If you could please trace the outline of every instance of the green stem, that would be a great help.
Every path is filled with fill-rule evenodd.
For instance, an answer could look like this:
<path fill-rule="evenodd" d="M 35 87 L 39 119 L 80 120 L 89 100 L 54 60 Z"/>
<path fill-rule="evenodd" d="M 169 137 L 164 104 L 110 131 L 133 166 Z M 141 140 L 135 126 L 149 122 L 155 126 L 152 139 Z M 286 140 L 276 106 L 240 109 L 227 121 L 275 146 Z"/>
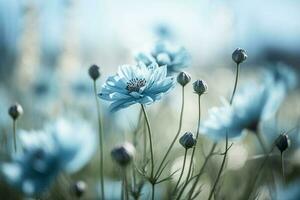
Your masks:
<path fill-rule="evenodd" d="M 93 84 L 95 100 L 96 102 L 97 113 L 98 123 L 99 138 L 100 152 L 100 172 L 101 190 L 101 199 L 103 200 L 105 199 L 104 188 L 104 161 L 103 163 L 104 155 L 103 137 L 103 128 L 101 118 L 101 114 L 99 102 L 97 96 L 97 91 L 96 80 L 94 80 Z"/>
<path fill-rule="evenodd" d="M 151 199 L 154 200 L 155 198 L 155 185 L 156 184 L 152 183 L 152 193 L 151 197 L 152 195 Z"/>
<path fill-rule="evenodd" d="M 129 200 L 129 196 L 128 187 L 127 177 L 126 168 L 125 168 L 121 171 L 123 171 L 123 181 L 125 196 L 125 200 Z"/>
<path fill-rule="evenodd" d="M 230 105 L 231 105 L 234 99 L 235 93 L 236 93 L 237 85 L 239 77 L 239 67 L 240 69 L 239 64 L 237 64 L 236 69 L 236 74 L 234 87 L 232 95 L 230 101 Z"/>
<path fill-rule="evenodd" d="M 180 182 L 184 172 L 186 161 L 186 160 L 188 149 L 185 149 L 184 160 L 183 159 L 183 164 L 182 168 L 181 173 L 178 180 L 173 192 L 174 193 L 175 193 Z"/>
<path fill-rule="evenodd" d="M 16 136 L 16 120 L 13 120 L 13 133 L 14 147 L 15 152 L 17 152 Z"/>
<path fill-rule="evenodd" d="M 176 134 L 167 151 L 162 160 L 162 162 L 161 162 L 155 175 L 156 179 L 160 178 L 159 177 L 159 174 L 161 174 L 160 169 L 161 171 L 162 167 L 164 164 L 170 152 L 178 138 L 181 131 L 183 118 L 184 106 L 184 87 L 182 87 L 182 102 L 180 115 L 179 122 L 179 126 Z"/>
<path fill-rule="evenodd" d="M 281 166 L 282 172 L 283 182 L 285 182 L 286 178 L 285 179 L 285 174 L 284 161 L 284 157 L 283 153 L 285 152 L 281 152 Z"/>
<path fill-rule="evenodd" d="M 151 127 L 149 121 L 147 114 L 145 110 L 145 108 L 143 104 L 141 104 L 142 112 L 143 110 L 144 115 L 148 130 L 149 141 L 150 147 L 151 164 L 151 179 L 153 179 L 154 165 L 154 155 L 153 150 L 152 135 Z"/>
<path fill-rule="evenodd" d="M 198 140 L 200 129 L 201 113 L 201 103 L 200 98 L 201 100 L 201 95 L 198 95 L 198 123 L 197 127 L 196 140 Z M 189 168 L 188 173 L 186 178 L 186 182 L 187 182 L 191 175 L 192 168 L 194 156 L 196 148 L 196 146 L 194 146 L 192 152 L 192 154 L 190 160 Z"/>
<path fill-rule="evenodd" d="M 210 200 L 211 199 L 213 195 L 220 178 L 221 175 L 225 165 L 228 151 L 228 133 L 226 130 L 226 137 L 225 146 L 225 150 L 221 166 L 218 173 L 217 177 L 210 193 L 208 200 Z M 236 69 L 236 76 L 234 86 L 233 92 L 230 101 L 230 105 L 232 105 L 236 91 L 239 77 L 239 64 L 237 64 Z"/>
<path fill-rule="evenodd" d="M 215 149 L 217 145 L 217 143 L 214 143 L 212 146 L 212 147 L 207 157 L 206 157 L 204 162 L 196 178 L 195 182 L 194 182 L 192 187 L 189 193 L 188 199 L 191 199 L 197 184 L 201 176 L 202 175 L 205 168 L 207 164 L 210 157 L 212 156 Z"/>

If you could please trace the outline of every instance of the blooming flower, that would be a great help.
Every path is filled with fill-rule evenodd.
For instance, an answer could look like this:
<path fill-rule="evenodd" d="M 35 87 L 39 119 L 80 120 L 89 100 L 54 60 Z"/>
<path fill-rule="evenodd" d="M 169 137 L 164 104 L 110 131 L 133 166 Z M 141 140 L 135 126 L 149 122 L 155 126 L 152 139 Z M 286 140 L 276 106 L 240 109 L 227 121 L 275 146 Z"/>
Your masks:
<path fill-rule="evenodd" d="M 119 67 L 118 73 L 114 76 L 109 77 L 106 82 L 102 87 L 101 94 L 100 92 L 99 97 L 105 100 L 112 101 L 112 103 L 110 106 L 111 111 L 116 111 L 122 108 L 127 107 L 136 103 L 145 104 L 150 104 L 158 100 L 162 97 L 164 93 L 168 92 L 173 86 L 175 82 L 173 77 L 167 77 L 167 70 L 166 66 L 158 67 L 157 63 L 150 66 L 147 66 L 142 63 L 137 64 L 139 65 L 123 65 Z"/>
<path fill-rule="evenodd" d="M 170 74 L 181 71 L 181 70 L 189 65 L 190 60 L 190 56 L 187 51 L 186 49 L 181 46 L 174 45 L 168 42 L 164 41 L 158 41 L 150 52 L 151 53 L 143 53 L 143 52 L 136 55 L 136 61 L 145 63 L 148 66 L 155 62 L 160 66 L 167 65 L 168 73 L 169 74 Z"/>
<path fill-rule="evenodd" d="M 41 192 L 48 188 L 61 171 L 74 172 L 78 170 L 86 164 L 90 159 L 95 149 L 95 135 L 89 126 L 81 121 L 77 123 L 60 119 L 53 124 L 49 125 L 43 131 L 25 131 L 23 130 L 19 132 L 19 137 L 24 151 L 13 155 L 12 161 L 1 165 L 1 171 L 7 182 L 20 190 L 27 195 L 33 195 Z"/>
<path fill-rule="evenodd" d="M 256 132 L 260 121 L 264 121 L 271 118 L 279 108 L 287 93 L 294 85 L 295 75 L 293 72 L 286 68 L 275 68 L 274 70 L 268 71 L 264 75 L 265 80 L 262 85 L 250 84 L 240 90 L 237 94 L 231 106 L 225 99 L 222 107 L 214 107 L 209 112 L 209 117 L 203 124 L 201 128 L 201 132 L 207 134 L 213 138 L 216 139 L 224 138 L 227 132 L 228 137 L 232 138 L 240 136 L 243 130 L 246 129 Z"/>

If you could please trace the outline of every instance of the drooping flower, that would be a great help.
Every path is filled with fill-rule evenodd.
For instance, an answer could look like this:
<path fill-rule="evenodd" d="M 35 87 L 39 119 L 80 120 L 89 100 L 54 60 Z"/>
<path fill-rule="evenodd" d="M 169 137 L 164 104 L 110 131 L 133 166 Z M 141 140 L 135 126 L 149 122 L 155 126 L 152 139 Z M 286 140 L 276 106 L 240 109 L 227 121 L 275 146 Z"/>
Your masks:
<path fill-rule="evenodd" d="M 188 66 L 190 62 L 190 56 L 186 49 L 184 47 L 175 45 L 170 43 L 171 42 L 163 41 L 158 41 L 155 45 L 150 52 L 142 52 L 137 54 L 135 58 L 137 62 L 141 62 L 145 63 L 145 65 L 149 66 L 153 63 L 157 63 L 160 66 L 166 65 L 167 66 L 168 74 L 179 72 L 184 68 Z"/>
<path fill-rule="evenodd" d="M 246 129 L 256 132 L 261 121 L 267 120 L 274 116 L 288 92 L 295 85 L 293 80 L 296 80 L 295 75 L 293 72 L 286 68 L 278 68 L 278 67 L 272 70 L 266 71 L 263 83 L 260 85 L 253 83 L 247 85 L 239 91 L 235 97 L 233 104 L 231 105 L 225 100 L 223 100 L 223 106 L 212 108 L 209 112 L 209 117 L 203 124 L 201 128 L 201 132 L 210 136 L 215 139 L 220 139 L 225 138 L 226 132 L 230 138 L 232 138 L 240 136 L 243 130 Z"/>
<path fill-rule="evenodd" d="M 59 174 L 63 171 L 71 173 L 75 172 L 84 166 L 89 161 L 95 150 L 96 145 L 95 142 L 96 140 L 95 135 L 89 125 L 81 121 L 78 124 L 64 119 L 59 119 L 53 124 L 49 124 L 43 131 L 25 131 L 23 130 L 19 132 L 20 142 L 23 148 L 23 151 L 12 155 L 12 160 L 13 161 L 1 164 L 1 172 L 7 182 L 29 196 L 40 193 L 47 189 Z"/>
<path fill-rule="evenodd" d="M 102 87 L 101 93 L 98 94 L 100 98 L 108 101 L 112 101 L 110 107 L 111 111 L 116 111 L 123 108 L 127 107 L 136 103 L 144 104 L 148 105 L 160 99 L 167 92 L 174 86 L 175 82 L 173 77 L 167 77 L 167 69 L 165 65 L 160 67 L 156 64 L 152 64 L 151 66 L 147 66 L 142 63 L 137 64 L 139 65 L 123 65 L 119 67 L 118 73 L 114 76 L 109 77 L 106 82 Z"/>

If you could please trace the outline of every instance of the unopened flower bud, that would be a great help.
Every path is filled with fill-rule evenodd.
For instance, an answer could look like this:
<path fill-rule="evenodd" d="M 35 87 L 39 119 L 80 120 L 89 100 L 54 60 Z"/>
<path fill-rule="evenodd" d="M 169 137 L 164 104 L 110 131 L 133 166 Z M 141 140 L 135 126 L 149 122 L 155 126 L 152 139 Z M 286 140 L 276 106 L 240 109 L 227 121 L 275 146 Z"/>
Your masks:
<path fill-rule="evenodd" d="M 237 63 L 238 64 L 239 64 L 246 60 L 247 58 L 247 56 L 245 50 L 241 49 L 242 48 L 238 48 L 232 53 L 232 57 L 233 61 Z"/>
<path fill-rule="evenodd" d="M 281 134 L 278 139 L 276 145 L 278 149 L 282 152 L 286 150 L 288 147 L 289 149 L 290 143 L 290 141 L 287 134 Z"/>
<path fill-rule="evenodd" d="M 130 143 L 127 142 L 123 144 L 114 148 L 111 152 L 111 155 L 114 160 L 121 166 L 127 166 L 132 160 L 135 154 L 135 150 L 134 146 Z"/>
<path fill-rule="evenodd" d="M 89 69 L 88 71 L 89 75 L 94 81 L 97 80 L 100 76 L 101 75 L 99 66 L 95 65 L 92 65 Z"/>
<path fill-rule="evenodd" d="M 183 147 L 187 149 L 191 148 L 195 146 L 197 141 L 196 140 L 194 137 L 193 133 L 189 132 L 186 132 L 179 140 L 179 142 Z"/>
<path fill-rule="evenodd" d="M 77 183 L 76 181 L 72 187 L 72 191 L 76 197 L 80 198 L 85 193 L 87 186 L 85 182 L 83 181 L 77 181 Z"/>
<path fill-rule="evenodd" d="M 180 72 L 177 77 L 177 81 L 181 86 L 185 86 L 187 84 L 191 81 L 191 79 L 190 75 L 185 72 Z"/>
<path fill-rule="evenodd" d="M 17 103 L 13 105 L 9 108 L 8 112 L 12 119 L 15 120 L 20 116 L 23 114 L 23 109 L 21 105 Z"/>
<path fill-rule="evenodd" d="M 156 58 L 158 64 L 161 65 L 167 65 L 171 63 L 171 59 L 169 55 L 166 53 L 161 53 L 157 55 Z"/>
<path fill-rule="evenodd" d="M 196 80 L 193 84 L 193 86 L 194 92 L 198 94 L 199 95 L 201 95 L 207 92 L 208 88 L 208 87 L 205 81 L 201 80 Z"/>

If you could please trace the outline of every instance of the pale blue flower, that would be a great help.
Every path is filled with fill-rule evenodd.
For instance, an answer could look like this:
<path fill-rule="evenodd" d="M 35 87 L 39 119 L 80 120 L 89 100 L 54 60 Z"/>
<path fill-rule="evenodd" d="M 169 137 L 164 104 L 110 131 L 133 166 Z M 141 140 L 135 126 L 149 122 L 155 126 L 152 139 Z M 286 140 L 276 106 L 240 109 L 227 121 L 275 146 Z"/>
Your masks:
<path fill-rule="evenodd" d="M 263 83 L 260 85 L 253 83 L 247 85 L 239 91 L 236 95 L 232 105 L 231 105 L 225 100 L 223 100 L 223 106 L 219 107 L 215 107 L 209 110 L 209 117 L 203 124 L 201 128 L 201 132 L 215 139 L 220 139 L 225 138 L 226 132 L 230 138 L 234 138 L 240 136 L 245 128 L 246 129 L 256 132 L 261 121 L 267 120 L 274 116 L 288 92 L 295 84 L 295 74 L 287 68 L 276 68 L 265 72 Z"/>
<path fill-rule="evenodd" d="M 29 196 L 40 193 L 47 189 L 59 174 L 63 171 L 71 173 L 79 170 L 90 160 L 95 150 L 96 145 L 95 142 L 96 140 L 95 135 L 89 125 L 82 121 L 68 121 L 63 119 L 59 119 L 53 124 L 49 124 L 43 131 L 20 131 L 18 134 L 23 151 L 12 155 L 12 160 L 13 161 L 1 164 L 1 172 L 7 182 Z"/>
<path fill-rule="evenodd" d="M 281 185 L 277 188 L 277 200 L 299 200 L 300 198 L 300 193 L 299 186 L 300 182 L 299 180 L 295 180 L 297 181 L 294 181 L 285 186 Z"/>
<path fill-rule="evenodd" d="M 174 86 L 175 82 L 173 77 L 167 77 L 167 69 L 165 65 L 160 67 L 156 64 L 152 64 L 151 66 L 147 66 L 142 63 L 137 64 L 139 65 L 123 65 L 119 67 L 118 73 L 114 76 L 109 77 L 106 82 L 102 87 L 101 93 L 99 93 L 99 97 L 103 99 L 108 101 L 112 101 L 110 107 L 111 111 L 116 111 L 123 108 L 127 107 L 136 103 L 149 105 L 160 99 L 167 92 Z"/>
<path fill-rule="evenodd" d="M 139 53 L 135 56 L 136 61 L 146 63 L 144 64 L 148 66 L 155 62 L 160 66 L 167 65 L 168 73 L 169 74 L 175 73 L 183 70 L 181 69 L 189 66 L 190 60 L 190 56 L 186 49 L 184 47 L 175 45 L 170 43 L 171 42 L 163 41 L 158 41 L 155 45 L 150 52 L 143 52 Z"/>

